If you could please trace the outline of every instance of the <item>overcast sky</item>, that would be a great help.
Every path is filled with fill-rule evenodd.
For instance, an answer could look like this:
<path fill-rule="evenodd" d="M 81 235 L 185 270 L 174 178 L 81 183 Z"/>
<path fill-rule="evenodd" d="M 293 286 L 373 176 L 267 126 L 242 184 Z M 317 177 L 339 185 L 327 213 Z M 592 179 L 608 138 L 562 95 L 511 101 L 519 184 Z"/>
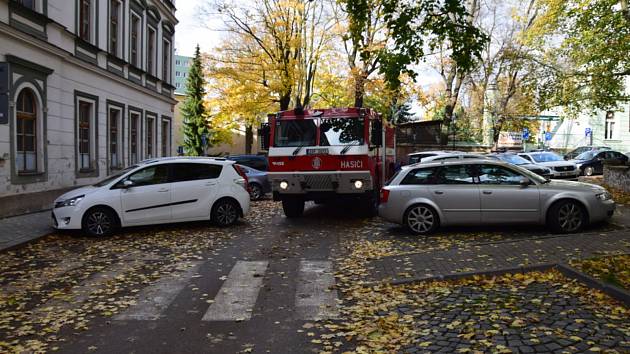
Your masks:
<path fill-rule="evenodd" d="M 180 23 L 176 26 L 176 50 L 178 55 L 191 56 L 194 54 L 194 50 L 197 43 L 199 44 L 202 51 L 208 52 L 217 45 L 220 37 L 219 32 L 210 30 L 201 25 L 199 21 L 196 17 L 197 8 L 200 2 L 198 1 L 185 0 L 177 2 L 177 11 L 176 15 Z"/>

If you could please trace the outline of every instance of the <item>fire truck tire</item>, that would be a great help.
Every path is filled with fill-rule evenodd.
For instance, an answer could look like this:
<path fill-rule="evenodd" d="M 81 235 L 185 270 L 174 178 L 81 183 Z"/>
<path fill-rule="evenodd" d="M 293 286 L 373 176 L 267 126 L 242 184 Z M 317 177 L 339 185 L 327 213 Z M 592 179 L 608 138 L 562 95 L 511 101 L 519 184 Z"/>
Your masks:
<path fill-rule="evenodd" d="M 378 207 L 379 199 L 378 194 L 374 193 L 368 197 L 364 199 L 364 203 L 365 211 L 368 217 L 373 217 L 377 215 L 378 213 Z"/>
<path fill-rule="evenodd" d="M 305 203 L 303 199 L 299 198 L 283 198 L 282 203 L 284 214 L 289 218 L 293 218 L 302 216 L 304 209 Z"/>

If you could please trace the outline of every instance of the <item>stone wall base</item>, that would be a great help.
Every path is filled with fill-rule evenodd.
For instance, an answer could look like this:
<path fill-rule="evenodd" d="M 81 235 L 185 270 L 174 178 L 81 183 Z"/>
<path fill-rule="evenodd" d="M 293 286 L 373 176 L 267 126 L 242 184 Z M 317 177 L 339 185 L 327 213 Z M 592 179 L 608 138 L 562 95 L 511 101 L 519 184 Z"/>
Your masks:
<path fill-rule="evenodd" d="M 605 184 L 611 187 L 625 192 L 626 193 L 630 193 L 630 166 L 622 166 L 604 165 L 603 180 Z"/>
<path fill-rule="evenodd" d="M 0 197 L 0 218 L 18 215 L 50 209 L 52 208 L 52 204 L 57 197 L 70 190 L 78 188 L 74 186 L 72 187 L 52 190 L 48 191 L 31 193 L 17 194 L 9 196 Z"/>

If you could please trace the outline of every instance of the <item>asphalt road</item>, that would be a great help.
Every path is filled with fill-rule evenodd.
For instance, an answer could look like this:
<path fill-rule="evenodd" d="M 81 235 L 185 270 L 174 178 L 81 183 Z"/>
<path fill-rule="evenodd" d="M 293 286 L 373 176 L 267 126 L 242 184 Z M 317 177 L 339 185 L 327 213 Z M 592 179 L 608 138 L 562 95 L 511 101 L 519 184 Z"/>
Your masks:
<path fill-rule="evenodd" d="M 148 296 L 153 299 L 168 296 L 168 291 L 175 292 L 171 303 L 159 308 L 148 306 L 134 320 L 133 315 L 95 319 L 89 330 L 79 333 L 67 330 L 61 332 L 67 335 L 67 342 L 60 346 L 62 352 L 165 353 L 184 352 L 233 353 L 237 352 L 276 353 L 307 353 L 321 350 L 312 345 L 304 325 L 320 318 L 334 318 L 337 293 L 330 284 L 318 284 L 322 279 L 334 282 L 331 258 L 334 250 L 349 228 L 360 226 L 363 219 L 360 212 L 337 207 L 311 206 L 302 218 L 293 220 L 285 218 L 278 209 L 252 230 L 251 221 L 247 220 L 235 229 L 235 233 L 228 246 L 217 253 L 208 252 L 198 261 L 196 271 L 190 272 L 177 285 L 167 279 Z M 309 277 L 304 268 L 313 263 L 330 267 L 329 271 L 318 269 Z M 259 264 L 252 274 L 238 274 L 238 266 Z M 221 296 L 225 297 L 219 307 L 208 302 L 209 298 L 217 302 Z M 318 308 L 324 316 L 317 317 Z M 133 312 L 133 305 L 126 313 Z"/>
<path fill-rule="evenodd" d="M 333 270 L 337 270 L 338 260 L 350 251 L 348 245 L 359 245 L 365 241 L 385 242 L 401 253 L 474 246 L 481 243 L 527 240 L 548 233 L 543 227 L 471 227 L 441 230 L 437 235 L 419 239 L 410 236 L 401 227 L 363 216 L 363 210 L 352 205 L 308 205 L 303 218 L 287 219 L 278 203 L 264 201 L 255 203 L 251 214 L 233 228 L 219 229 L 205 222 L 126 229 L 115 236 L 103 239 L 87 238 L 78 233 L 52 235 L 18 249 L 3 252 L 0 263 L 0 349 L 49 350 L 71 353 L 101 352 L 106 353 L 307 353 L 320 352 L 322 348 L 311 341 L 319 335 L 312 324 L 319 320 L 336 320 L 338 296 Z M 619 232 L 619 227 L 612 225 L 596 226 L 588 232 Z"/>

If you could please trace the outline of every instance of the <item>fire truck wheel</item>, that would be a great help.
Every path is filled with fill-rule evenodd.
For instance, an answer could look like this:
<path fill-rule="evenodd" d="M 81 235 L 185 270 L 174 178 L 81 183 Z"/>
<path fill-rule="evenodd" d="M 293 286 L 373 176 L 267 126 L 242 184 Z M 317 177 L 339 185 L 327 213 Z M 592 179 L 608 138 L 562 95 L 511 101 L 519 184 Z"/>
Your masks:
<path fill-rule="evenodd" d="M 375 193 L 364 199 L 364 201 L 365 211 L 368 217 L 373 217 L 377 215 L 378 213 L 378 205 L 379 201 L 378 194 Z"/>
<path fill-rule="evenodd" d="M 288 218 L 292 218 L 299 217 L 303 214 L 305 201 L 300 198 L 283 198 L 282 201 L 283 210 L 285 214 Z"/>
<path fill-rule="evenodd" d="M 408 230 L 413 233 L 419 235 L 426 235 L 435 231 L 439 226 L 439 217 L 436 211 L 431 207 L 425 204 L 416 204 L 408 208 L 404 215 L 404 223 Z"/>

